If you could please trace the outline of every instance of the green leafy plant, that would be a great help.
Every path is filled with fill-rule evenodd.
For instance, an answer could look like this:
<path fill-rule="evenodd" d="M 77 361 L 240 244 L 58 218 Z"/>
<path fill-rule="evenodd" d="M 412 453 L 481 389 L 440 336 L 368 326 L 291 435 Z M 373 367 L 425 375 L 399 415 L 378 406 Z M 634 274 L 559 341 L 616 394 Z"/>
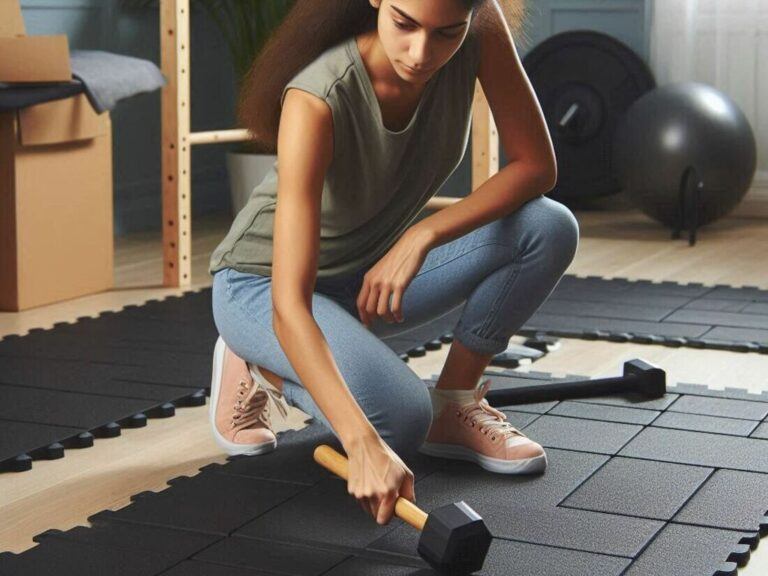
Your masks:
<path fill-rule="evenodd" d="M 237 81 L 238 88 L 256 56 L 273 30 L 277 27 L 291 8 L 295 0 L 191 0 L 191 6 L 197 6 L 204 10 L 219 29 L 228 47 Z M 134 8 L 158 6 L 159 0 L 121 0 L 124 6 Z"/>

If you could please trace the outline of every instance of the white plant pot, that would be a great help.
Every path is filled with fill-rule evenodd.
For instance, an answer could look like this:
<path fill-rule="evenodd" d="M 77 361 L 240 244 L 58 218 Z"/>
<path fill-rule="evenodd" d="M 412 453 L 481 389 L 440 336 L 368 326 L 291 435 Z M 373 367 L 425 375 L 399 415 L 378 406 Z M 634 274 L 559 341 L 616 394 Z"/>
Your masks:
<path fill-rule="evenodd" d="M 227 152 L 227 165 L 230 182 L 230 189 L 233 217 L 237 215 L 247 202 L 253 190 L 264 178 L 271 169 L 277 159 L 277 155 Z"/>

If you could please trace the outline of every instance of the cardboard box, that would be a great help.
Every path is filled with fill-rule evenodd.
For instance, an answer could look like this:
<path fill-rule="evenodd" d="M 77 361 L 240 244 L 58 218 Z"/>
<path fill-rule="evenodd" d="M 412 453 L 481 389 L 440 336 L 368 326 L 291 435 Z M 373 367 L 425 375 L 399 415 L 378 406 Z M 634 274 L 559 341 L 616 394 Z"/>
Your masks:
<path fill-rule="evenodd" d="M 113 214 L 111 123 L 108 113 L 97 115 L 83 93 L 70 98 L 54 101 L 11 112 L 0 113 L 0 310 L 17 311 L 111 289 L 113 285 Z"/>
<path fill-rule="evenodd" d="M 0 82 L 19 83 L 71 82 L 72 78 L 67 35 L 41 36 L 26 36 L 19 0 L 0 0 Z"/>

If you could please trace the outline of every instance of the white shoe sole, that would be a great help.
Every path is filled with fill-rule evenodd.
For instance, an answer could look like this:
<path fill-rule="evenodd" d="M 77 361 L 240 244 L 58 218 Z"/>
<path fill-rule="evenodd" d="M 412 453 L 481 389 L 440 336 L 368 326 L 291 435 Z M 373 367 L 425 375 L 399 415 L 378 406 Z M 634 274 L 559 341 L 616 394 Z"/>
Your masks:
<path fill-rule="evenodd" d="M 209 421 L 215 441 L 228 455 L 255 455 L 269 452 L 275 449 L 277 444 L 276 440 L 258 444 L 244 444 L 231 442 L 221 435 L 216 426 L 215 421 L 215 411 L 218 401 L 222 374 L 225 345 L 223 340 L 220 336 L 217 340 L 214 351 L 209 409 Z"/>
<path fill-rule="evenodd" d="M 485 456 L 461 445 L 432 443 L 424 442 L 418 451 L 423 454 L 438 457 L 459 459 L 474 462 L 489 471 L 505 474 L 530 474 L 540 472 L 546 469 L 547 465 L 546 453 L 531 458 L 514 460 L 506 460 Z"/>

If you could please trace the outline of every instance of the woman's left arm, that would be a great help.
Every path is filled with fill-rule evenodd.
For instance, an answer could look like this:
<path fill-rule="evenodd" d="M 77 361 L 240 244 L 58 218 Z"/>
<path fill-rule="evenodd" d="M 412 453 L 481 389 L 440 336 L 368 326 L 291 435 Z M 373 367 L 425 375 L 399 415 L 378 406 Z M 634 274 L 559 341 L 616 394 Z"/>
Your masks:
<path fill-rule="evenodd" d="M 546 193 L 554 187 L 557 179 L 556 158 L 544 115 L 518 55 L 507 23 L 496 1 L 488 0 L 480 9 L 476 17 L 481 19 L 478 37 L 480 53 L 477 75 L 497 127 L 504 150 L 509 163 L 462 200 L 425 218 L 410 228 L 408 232 L 425 240 L 429 249 L 457 238 L 485 224 L 514 211 L 529 200 Z"/>

